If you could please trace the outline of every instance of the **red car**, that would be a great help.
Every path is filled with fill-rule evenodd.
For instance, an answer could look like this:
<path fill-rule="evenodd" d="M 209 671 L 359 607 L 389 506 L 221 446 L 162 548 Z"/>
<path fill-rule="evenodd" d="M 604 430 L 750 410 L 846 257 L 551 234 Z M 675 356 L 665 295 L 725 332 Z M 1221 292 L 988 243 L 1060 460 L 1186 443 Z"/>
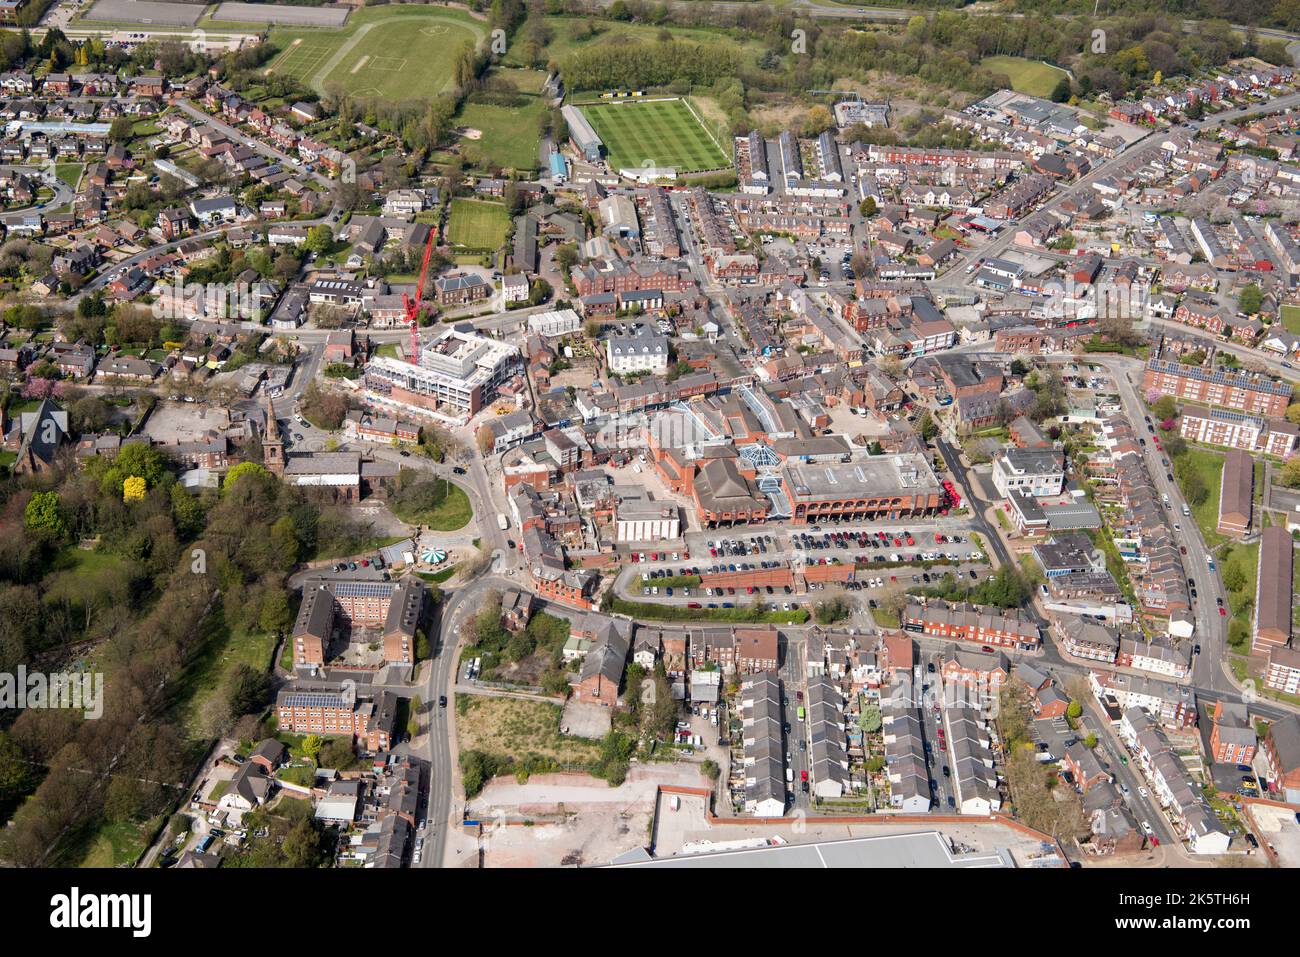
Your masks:
<path fill-rule="evenodd" d="M 697 602 L 689 602 L 687 607 L 693 609 L 698 609 L 702 606 Z"/>
<path fill-rule="evenodd" d="M 1226 611 L 1224 607 L 1220 606 L 1218 610 L 1221 617 L 1226 617 Z"/>
<path fill-rule="evenodd" d="M 808 775 L 808 770 L 801 770 L 801 782 L 805 783 L 809 780 Z"/>
<path fill-rule="evenodd" d="M 908 546 L 914 546 L 915 542 L 912 536 L 908 535 L 906 538 L 906 542 Z"/>
<path fill-rule="evenodd" d="M 652 561 L 659 561 L 659 553 L 655 552 L 652 552 L 650 557 Z"/>
<path fill-rule="evenodd" d="M 934 537 L 935 543 L 938 544 L 942 542 L 942 536 L 940 533 L 936 533 Z"/>
<path fill-rule="evenodd" d="M 994 653 L 994 649 L 992 647 L 985 645 L 987 646 L 982 646 L 981 650 L 983 653 L 990 654 Z"/>

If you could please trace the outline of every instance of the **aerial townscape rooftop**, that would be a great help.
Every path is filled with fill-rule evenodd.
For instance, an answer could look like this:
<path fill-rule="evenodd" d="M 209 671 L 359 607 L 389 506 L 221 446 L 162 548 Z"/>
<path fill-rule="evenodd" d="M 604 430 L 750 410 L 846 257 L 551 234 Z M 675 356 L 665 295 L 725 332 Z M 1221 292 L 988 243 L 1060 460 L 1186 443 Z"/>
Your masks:
<path fill-rule="evenodd" d="M 337 897 L 346 871 L 589 870 L 619 881 L 631 871 L 779 868 L 982 869 L 1009 891 L 1036 869 L 1081 870 L 1025 910 L 1034 929 L 1119 930 L 1144 915 L 1171 929 L 1241 929 L 1272 907 L 1268 870 L 1300 866 L 1300 663 L 1294 550 L 1300 529 L 1300 15 L 1286 5 L 983 3 L 862 7 L 820 0 L 710 4 L 585 0 L 362 3 L 0 0 L 0 874 L 98 868 L 146 882 L 159 928 L 195 910 L 193 885 L 159 872 L 202 868 L 233 887 L 271 868 L 311 875 L 268 886 L 276 922 Z M 142 918 L 82 884 L 22 885 L 14 907 L 68 927 Z M 1225 908 L 1212 914 L 1143 879 L 1151 868 L 1182 868 Z M 910 906 L 990 922 L 989 896 L 935 888 Z M 498 899 L 461 872 L 456 890 L 490 910 Z M 408 922 L 399 896 L 366 941 Z"/>

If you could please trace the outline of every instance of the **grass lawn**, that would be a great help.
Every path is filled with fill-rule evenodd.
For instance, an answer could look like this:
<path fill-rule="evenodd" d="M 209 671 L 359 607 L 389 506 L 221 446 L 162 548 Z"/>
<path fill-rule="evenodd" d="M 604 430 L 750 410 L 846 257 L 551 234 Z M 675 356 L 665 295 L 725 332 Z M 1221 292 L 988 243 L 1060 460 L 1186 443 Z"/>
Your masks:
<path fill-rule="evenodd" d="M 452 201 L 447 237 L 452 245 L 473 249 L 494 250 L 503 245 L 509 225 L 509 216 L 503 204 L 465 198 L 457 198 Z"/>
<path fill-rule="evenodd" d="M 539 96 L 530 96 L 524 106 L 510 107 L 481 103 L 467 102 L 456 119 L 457 126 L 480 131 L 479 139 L 461 137 L 461 146 L 471 156 L 477 156 L 479 165 L 521 171 L 534 171 L 539 167 L 540 120 L 547 112 L 546 102 Z"/>
<path fill-rule="evenodd" d="M 1203 535 L 1208 547 L 1213 548 L 1229 540 L 1217 531 L 1219 501 L 1220 501 L 1223 460 L 1222 455 L 1202 449 L 1189 446 L 1182 457 L 1189 460 L 1193 464 L 1181 466 L 1185 469 L 1190 468 L 1200 475 L 1209 493 L 1201 504 L 1192 507 L 1192 515 Z M 1181 474 L 1175 469 L 1176 478 Z"/>
<path fill-rule="evenodd" d="M 461 12 L 443 7 L 387 5 L 355 11 L 344 27 L 336 29 L 276 25 L 269 30 L 269 41 L 281 52 L 270 61 L 267 72 L 291 75 L 323 95 L 327 87 L 337 87 L 359 97 L 376 97 L 391 102 L 432 97 L 451 88 L 453 56 L 467 43 L 478 43 L 486 34 L 488 25 Z"/>
<path fill-rule="evenodd" d="M 109 553 L 70 547 L 56 555 L 50 573 L 42 584 L 43 598 L 49 602 L 65 601 L 74 606 L 85 607 L 87 603 L 98 604 L 113 594 L 117 584 L 117 576 L 112 573 L 123 571 L 129 563 L 125 558 Z"/>
<path fill-rule="evenodd" d="M 443 583 L 447 581 L 456 574 L 457 569 L 457 565 L 452 565 L 435 572 L 430 573 L 424 572 L 417 573 L 420 578 L 426 581 L 437 583 Z"/>
<path fill-rule="evenodd" d="M 586 765 L 598 759 L 600 751 L 599 742 L 562 735 L 559 730 L 562 708 L 555 704 L 517 699 L 477 696 L 462 696 L 468 699 L 463 706 L 458 700 L 457 734 L 460 750 L 479 750 L 507 756 L 516 761 L 521 761 L 530 756 L 548 758 L 567 765 Z"/>
<path fill-rule="evenodd" d="M 883 607 L 878 607 L 871 610 L 872 616 L 877 625 L 884 628 L 895 629 L 900 627 L 900 620 L 898 615 Z"/>
<path fill-rule="evenodd" d="M 808 619 L 808 611 L 802 608 L 783 612 L 778 606 L 768 605 L 766 610 L 758 608 L 756 602 L 729 608 L 707 608 L 692 609 L 687 607 L 650 602 L 639 602 L 615 597 L 611 611 L 637 619 L 668 621 L 682 620 L 689 621 L 710 621 L 732 623 L 804 624 Z"/>
<path fill-rule="evenodd" d="M 278 662 L 279 667 L 287 672 L 292 672 L 294 663 L 293 658 L 293 645 L 292 641 L 286 640 L 283 644 Z"/>
<path fill-rule="evenodd" d="M 200 718 L 204 704 L 217 691 L 229 670 L 241 663 L 261 672 L 270 668 L 276 641 L 274 634 L 231 630 L 219 608 L 202 623 L 202 651 L 187 667 L 178 686 L 178 707 L 188 733 L 195 738 L 203 737 Z"/>
<path fill-rule="evenodd" d="M 615 169 L 646 166 L 673 167 L 683 172 L 729 168 L 731 164 L 728 158 L 697 120 L 683 100 L 669 100 L 584 106 L 582 111 L 604 143 L 609 155 L 610 166 Z"/>
<path fill-rule="evenodd" d="M 1046 98 L 1051 96 L 1061 78 L 1068 75 L 1065 71 L 1045 63 L 1012 56 L 990 56 L 981 60 L 980 66 L 988 70 L 1008 76 L 1015 91 L 1033 96 Z"/>
<path fill-rule="evenodd" d="M 328 560 L 344 558 L 379 549 L 405 540 L 407 536 L 397 535 L 395 536 L 378 536 L 368 539 L 345 543 L 335 547 L 320 548 L 311 556 L 313 560 Z"/>
<path fill-rule="evenodd" d="M 1296 334 L 1300 334 L 1300 306 L 1289 304 L 1285 304 L 1281 306 L 1280 314 L 1283 324 L 1287 331 Z"/>
<path fill-rule="evenodd" d="M 69 833 L 51 859 L 51 865 L 103 869 L 133 865 L 147 848 L 146 842 L 160 822 L 157 818 L 146 822 L 112 822 L 99 818 Z"/>
<path fill-rule="evenodd" d="M 1227 602 L 1232 617 L 1242 616 L 1249 626 L 1250 609 L 1253 605 L 1258 571 L 1259 541 L 1248 544 L 1233 544 L 1227 561 L 1215 562 L 1226 585 L 1230 568 L 1240 569 L 1244 582 L 1240 588 L 1229 591 Z"/>
<path fill-rule="evenodd" d="M 81 177 L 84 168 L 84 164 L 76 163 L 58 163 L 55 168 L 56 176 L 71 188 L 76 189 Z"/>
<path fill-rule="evenodd" d="M 436 531 L 452 531 L 460 529 L 469 523 L 473 516 L 473 510 L 466 493 L 458 486 L 451 482 L 442 482 L 439 487 L 439 494 L 432 507 L 419 512 L 411 512 L 399 509 L 396 505 L 390 506 L 394 514 L 403 522 L 413 525 L 424 525 Z"/>

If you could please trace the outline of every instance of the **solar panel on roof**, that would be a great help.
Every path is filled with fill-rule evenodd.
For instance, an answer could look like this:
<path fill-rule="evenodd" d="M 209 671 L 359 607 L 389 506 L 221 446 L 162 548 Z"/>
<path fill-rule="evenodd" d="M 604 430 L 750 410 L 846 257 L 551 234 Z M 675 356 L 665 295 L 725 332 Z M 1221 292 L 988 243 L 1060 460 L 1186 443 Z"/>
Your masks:
<path fill-rule="evenodd" d="M 342 697 L 336 694 L 320 693 L 297 693 L 285 697 L 285 706 L 299 708 L 315 708 L 336 707 L 342 704 Z"/>
<path fill-rule="evenodd" d="M 350 597 L 385 597 L 391 594 L 395 586 L 390 583 L 378 582 L 353 582 L 340 582 L 335 587 L 335 594 Z"/>

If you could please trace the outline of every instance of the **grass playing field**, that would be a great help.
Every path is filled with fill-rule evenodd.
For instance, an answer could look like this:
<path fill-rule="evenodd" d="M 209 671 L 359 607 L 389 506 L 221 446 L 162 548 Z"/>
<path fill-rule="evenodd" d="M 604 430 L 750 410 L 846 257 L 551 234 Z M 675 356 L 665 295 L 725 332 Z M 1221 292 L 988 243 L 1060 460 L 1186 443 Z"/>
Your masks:
<path fill-rule="evenodd" d="M 730 161 L 697 120 L 683 100 L 655 100 L 586 106 L 581 109 L 605 144 L 611 167 L 617 169 L 647 166 L 676 168 L 681 173 L 730 167 Z"/>
<path fill-rule="evenodd" d="M 1061 78 L 1068 75 L 1065 71 L 1045 63 L 1012 56 L 992 56 L 983 58 L 980 62 L 980 66 L 993 72 L 1008 75 L 1015 91 L 1029 95 L 1044 98 L 1050 97 Z"/>
<path fill-rule="evenodd" d="M 451 87 L 453 55 L 467 42 L 479 42 L 486 34 L 486 25 L 457 10 L 411 5 L 368 8 L 356 12 L 342 29 L 273 27 L 269 39 L 281 52 L 269 63 L 268 72 L 292 75 L 321 94 L 334 85 L 354 94 L 398 101 L 435 96 Z"/>
<path fill-rule="evenodd" d="M 461 140 L 463 153 L 473 165 L 481 168 L 496 167 L 521 171 L 535 171 L 540 163 L 538 146 L 540 137 L 540 122 L 549 109 L 547 101 L 539 94 L 546 75 L 543 71 L 504 68 L 493 70 L 493 79 L 507 81 L 526 98 L 517 107 L 480 102 L 473 96 L 469 97 L 456 118 L 456 125 L 468 132 Z"/>
<path fill-rule="evenodd" d="M 470 249 L 495 250 L 503 244 L 509 225 L 509 216 L 503 204 L 465 198 L 457 198 L 452 201 L 448 230 L 448 238 L 451 245 Z"/>

